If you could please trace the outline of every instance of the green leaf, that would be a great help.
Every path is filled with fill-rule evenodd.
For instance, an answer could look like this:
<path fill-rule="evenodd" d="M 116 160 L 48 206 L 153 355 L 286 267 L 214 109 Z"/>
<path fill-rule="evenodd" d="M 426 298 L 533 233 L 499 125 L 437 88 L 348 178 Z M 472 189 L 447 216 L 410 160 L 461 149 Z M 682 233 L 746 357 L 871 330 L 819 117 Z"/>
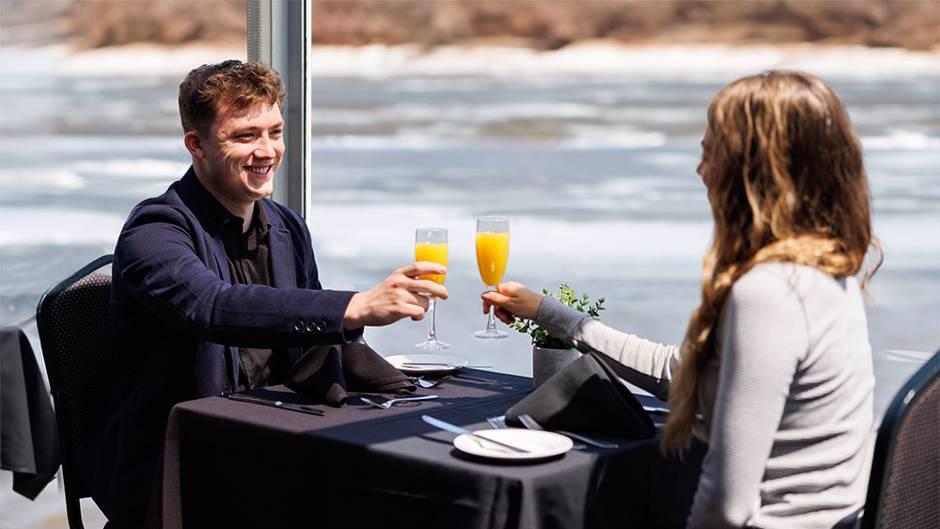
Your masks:
<path fill-rule="evenodd" d="M 561 283 L 557 293 L 551 292 L 546 288 L 541 289 L 544 295 L 553 297 L 565 305 L 579 312 L 587 314 L 593 319 L 599 319 L 599 312 L 604 310 L 605 298 L 600 298 L 592 304 L 589 294 L 585 293 L 579 297 L 573 288 L 566 283 Z M 532 320 L 517 318 L 511 327 L 521 333 L 529 334 L 533 345 L 545 348 L 568 348 L 567 344 L 547 331 Z"/>

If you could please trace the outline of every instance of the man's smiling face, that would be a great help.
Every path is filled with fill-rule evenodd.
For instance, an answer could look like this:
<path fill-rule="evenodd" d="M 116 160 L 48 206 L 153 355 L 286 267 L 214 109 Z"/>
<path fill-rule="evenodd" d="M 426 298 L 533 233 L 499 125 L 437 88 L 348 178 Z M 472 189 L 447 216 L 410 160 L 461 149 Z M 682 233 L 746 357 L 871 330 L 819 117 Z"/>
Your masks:
<path fill-rule="evenodd" d="M 214 121 L 202 143 L 207 173 L 208 185 L 224 205 L 242 208 L 270 195 L 273 191 L 273 177 L 284 155 L 285 147 L 283 136 L 284 123 L 278 105 L 265 104 L 243 111 L 231 111 L 219 114 Z"/>

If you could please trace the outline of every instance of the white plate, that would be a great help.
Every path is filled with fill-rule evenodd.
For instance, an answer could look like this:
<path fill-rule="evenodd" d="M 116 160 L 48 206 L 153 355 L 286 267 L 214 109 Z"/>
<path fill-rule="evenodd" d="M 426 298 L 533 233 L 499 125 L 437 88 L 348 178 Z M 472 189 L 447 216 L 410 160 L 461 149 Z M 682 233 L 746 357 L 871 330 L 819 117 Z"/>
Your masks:
<path fill-rule="evenodd" d="M 405 373 L 412 374 L 443 373 L 448 373 L 465 366 L 469 365 L 469 360 L 455 356 L 431 354 L 408 354 L 406 355 L 395 355 L 384 358 L 395 367 Z M 424 364 L 441 364 L 439 365 L 420 365 L 410 366 L 404 365 L 410 362 L 414 362 Z"/>
<path fill-rule="evenodd" d="M 529 453 L 520 453 L 509 450 L 465 434 L 457 436 L 453 443 L 457 449 L 468 454 L 490 459 L 509 460 L 538 460 L 562 455 L 572 449 L 573 443 L 571 439 L 557 433 L 516 428 L 498 429 L 476 430 L 475 434 L 503 442 L 527 450 Z"/>

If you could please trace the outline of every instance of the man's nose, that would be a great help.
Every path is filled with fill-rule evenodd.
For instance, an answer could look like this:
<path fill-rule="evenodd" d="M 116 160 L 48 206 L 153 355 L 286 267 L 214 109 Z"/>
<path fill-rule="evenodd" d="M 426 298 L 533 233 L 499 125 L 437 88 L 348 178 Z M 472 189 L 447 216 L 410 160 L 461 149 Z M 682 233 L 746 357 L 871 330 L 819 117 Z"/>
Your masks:
<path fill-rule="evenodd" d="M 257 157 L 268 158 L 272 158 L 276 156 L 276 151 L 275 147 L 276 141 L 266 135 L 262 135 L 256 145 L 255 154 Z"/>

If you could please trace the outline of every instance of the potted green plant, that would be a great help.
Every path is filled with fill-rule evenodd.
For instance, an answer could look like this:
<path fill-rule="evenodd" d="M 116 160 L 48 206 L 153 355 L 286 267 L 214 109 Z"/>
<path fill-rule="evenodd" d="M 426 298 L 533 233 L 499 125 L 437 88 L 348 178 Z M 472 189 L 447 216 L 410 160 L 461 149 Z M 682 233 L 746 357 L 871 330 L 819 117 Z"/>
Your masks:
<path fill-rule="evenodd" d="M 551 334 L 547 329 L 528 319 L 517 318 L 512 327 L 519 332 L 529 334 L 533 345 L 533 385 L 537 387 L 559 370 L 579 357 L 580 353 L 559 338 Z M 586 314 L 594 319 L 599 319 L 599 313 L 604 310 L 604 297 L 592 302 L 588 294 L 583 294 L 579 297 L 573 288 L 562 282 L 558 293 L 551 292 L 547 289 L 542 290 L 544 295 L 551 296 L 570 308 Z"/>

